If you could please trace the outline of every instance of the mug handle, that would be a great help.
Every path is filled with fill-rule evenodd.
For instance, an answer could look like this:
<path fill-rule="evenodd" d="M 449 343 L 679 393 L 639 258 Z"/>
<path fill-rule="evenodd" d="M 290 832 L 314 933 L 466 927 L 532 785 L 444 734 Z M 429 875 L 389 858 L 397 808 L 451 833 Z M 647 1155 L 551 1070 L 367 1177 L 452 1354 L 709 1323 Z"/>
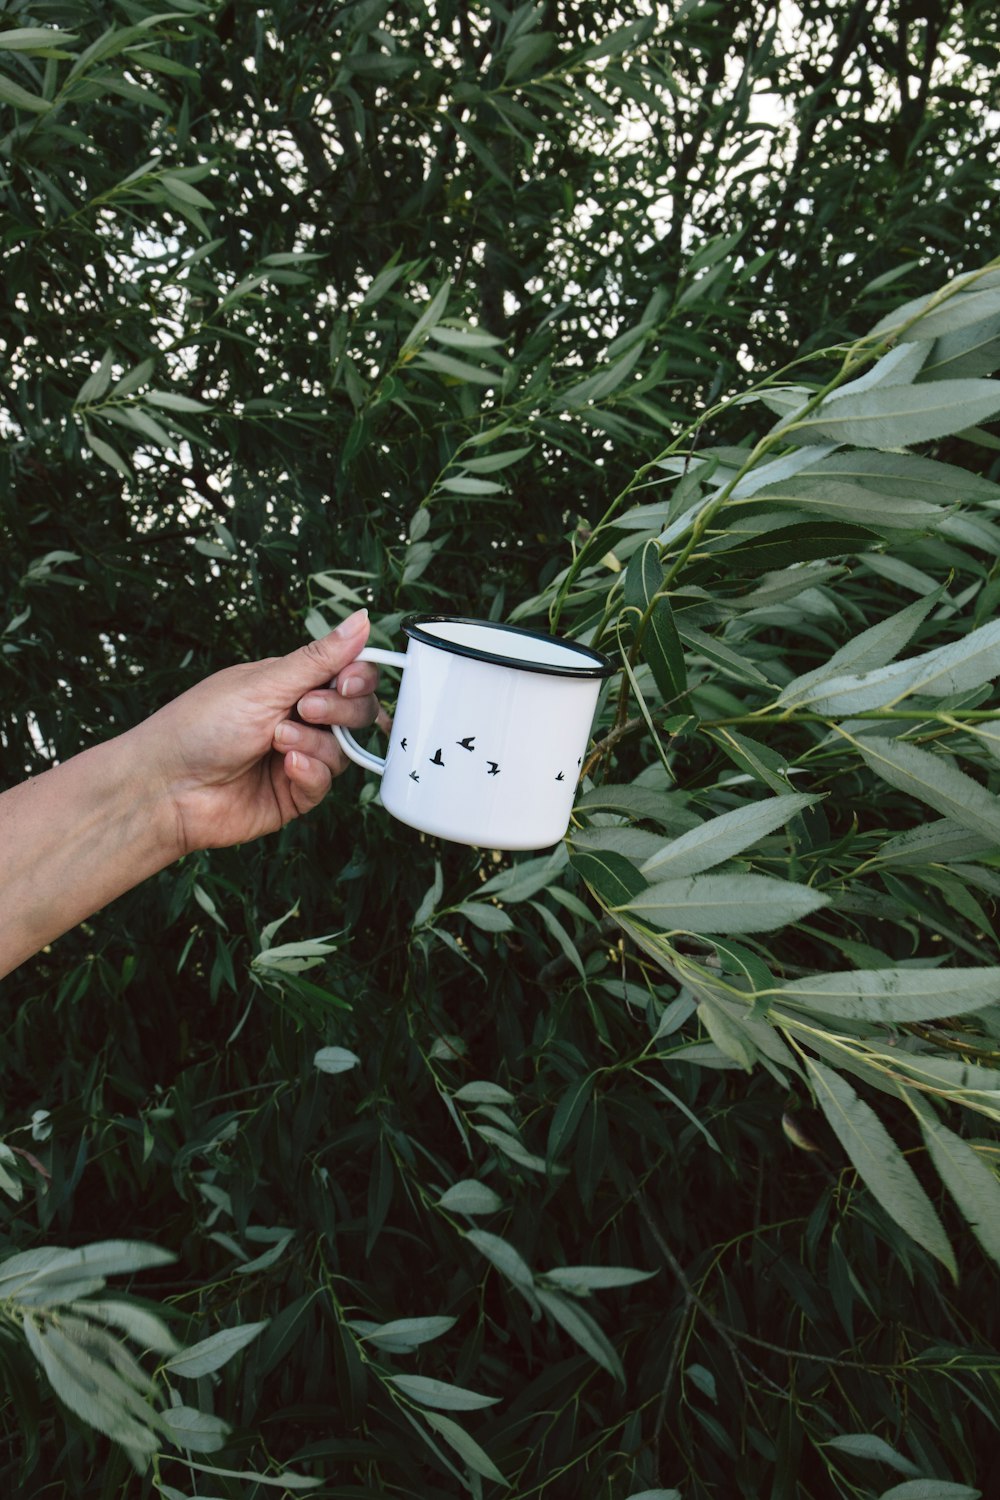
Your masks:
<path fill-rule="evenodd" d="M 382 776 L 386 767 L 386 760 L 358 744 L 348 730 L 339 725 L 332 725 L 332 731 L 338 743 L 350 760 L 364 768 Z M 407 653 L 395 652 L 373 647 L 365 647 L 354 660 L 359 661 L 370 661 L 378 664 L 393 666 L 403 669 L 407 663 Z"/>

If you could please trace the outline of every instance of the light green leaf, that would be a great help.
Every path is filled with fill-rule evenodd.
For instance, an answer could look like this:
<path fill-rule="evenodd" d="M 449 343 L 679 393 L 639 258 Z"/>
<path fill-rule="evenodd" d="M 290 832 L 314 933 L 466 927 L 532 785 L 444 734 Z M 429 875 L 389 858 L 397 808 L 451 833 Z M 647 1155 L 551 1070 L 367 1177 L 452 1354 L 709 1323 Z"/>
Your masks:
<path fill-rule="evenodd" d="M 453 913 L 464 917 L 480 930 L 492 933 L 503 933 L 512 930 L 514 926 L 512 919 L 501 909 L 485 901 L 468 901 L 459 904 L 453 909 Z"/>
<path fill-rule="evenodd" d="M 175 1354 L 181 1347 L 161 1318 L 135 1303 L 115 1300 L 95 1300 L 71 1303 L 74 1311 L 80 1316 L 99 1321 L 123 1331 L 143 1349 L 162 1354 Z"/>
<path fill-rule="evenodd" d="M 402 1374 L 387 1377 L 390 1382 L 421 1405 L 442 1410 L 475 1410 L 497 1404 L 500 1398 L 489 1397 L 452 1384 L 424 1376 Z"/>
<path fill-rule="evenodd" d="M 549 1171 L 548 1164 L 541 1158 L 527 1150 L 516 1135 L 511 1134 L 509 1130 L 476 1123 L 474 1127 L 480 1136 L 498 1148 L 507 1156 L 524 1168 L 541 1173 Z"/>
<path fill-rule="evenodd" d="M 498 1236 L 482 1230 L 470 1230 L 466 1236 L 467 1240 L 515 1285 L 524 1288 L 531 1288 L 534 1283 L 534 1276 L 530 1268 L 516 1249 L 505 1240 Z"/>
<path fill-rule="evenodd" d="M 268 1325 L 268 1319 L 224 1329 L 187 1348 L 166 1363 L 166 1368 L 176 1374 L 191 1378 L 196 1378 L 219 1369 L 261 1333 Z"/>
<path fill-rule="evenodd" d="M 983 1491 L 965 1485 L 937 1479 L 920 1478 L 906 1481 L 883 1492 L 878 1500 L 981 1500 Z"/>
<path fill-rule="evenodd" d="M 502 1207 L 502 1200 L 489 1186 L 472 1179 L 463 1179 L 452 1185 L 438 1200 L 439 1206 L 448 1210 L 472 1215 L 493 1213 Z"/>
<path fill-rule="evenodd" d="M 313 1064 L 319 1071 L 333 1075 L 348 1071 L 359 1065 L 361 1060 L 357 1054 L 345 1048 L 333 1046 L 319 1049 L 314 1055 Z"/>
<path fill-rule="evenodd" d="M 78 35 L 50 28 L 34 27 L 19 27 L 0 31 L 0 50 L 19 52 L 31 54 L 40 53 L 44 54 L 53 48 L 63 47 L 79 40 Z"/>
<path fill-rule="evenodd" d="M 723 1054 L 730 1058 L 747 1072 L 752 1072 L 758 1056 L 757 1049 L 738 1021 L 730 1016 L 724 1009 L 706 999 L 698 1007 L 698 1014 L 711 1039 Z"/>
<path fill-rule="evenodd" d="M 885 841 L 879 849 L 875 857 L 879 863 L 898 863 L 904 865 L 917 865 L 929 863 L 949 863 L 962 860 L 970 860 L 990 852 L 996 847 L 996 840 L 976 833 L 948 818 L 942 818 L 907 830 Z"/>
<path fill-rule="evenodd" d="M 494 369 L 488 370 L 472 365 L 448 355 L 425 349 L 413 363 L 417 367 L 433 371 L 460 382 L 476 384 L 483 386 L 495 386 L 499 384 L 502 374 Z"/>
<path fill-rule="evenodd" d="M 986 1254 L 1000 1266 L 1000 1187 L 994 1167 L 965 1140 L 943 1124 L 928 1103 L 909 1089 L 900 1091 L 919 1120 L 927 1149 L 935 1167 Z"/>
<path fill-rule="evenodd" d="M 918 1470 L 914 1464 L 899 1453 L 883 1439 L 873 1434 L 858 1433 L 839 1435 L 827 1441 L 824 1446 L 849 1454 L 854 1457 L 863 1458 L 886 1464 L 905 1474 L 916 1474 Z"/>
<path fill-rule="evenodd" d="M 842 647 L 823 665 L 796 678 L 784 688 L 777 701 L 781 706 L 796 706 L 810 701 L 813 689 L 849 673 L 867 673 L 887 665 L 906 645 L 921 622 L 941 597 L 943 588 L 916 600 L 897 613 L 855 636 Z"/>
<path fill-rule="evenodd" d="M 807 794 L 783 794 L 746 805 L 711 819 L 667 844 L 640 866 L 641 873 L 648 879 L 674 879 L 699 873 L 738 854 L 789 821 L 794 814 L 817 801 L 817 797 Z"/>
<path fill-rule="evenodd" d="M 541 1274 L 545 1280 L 566 1291 L 585 1294 L 591 1291 L 609 1289 L 633 1285 L 649 1279 L 659 1273 L 655 1270 L 645 1271 L 629 1267 L 607 1266 L 567 1266 L 550 1269 Z"/>
<path fill-rule="evenodd" d="M 404 354 L 412 351 L 420 341 L 438 322 L 444 314 L 452 288 L 451 279 L 446 279 L 436 291 L 418 318 L 403 344 L 402 350 Z"/>
<path fill-rule="evenodd" d="M 215 206 L 208 197 L 193 185 L 174 173 L 164 171 L 160 176 L 160 181 L 170 197 L 174 198 L 180 202 L 194 207 L 211 209 Z"/>
<path fill-rule="evenodd" d="M 515 1096 L 510 1091 L 494 1082 L 486 1080 L 475 1080 L 464 1085 L 454 1093 L 453 1097 L 461 1102 L 480 1104 L 484 1103 L 499 1104 L 514 1103 Z"/>
<path fill-rule="evenodd" d="M 399 1319 L 383 1324 L 364 1324 L 363 1339 L 391 1352 L 405 1352 L 440 1337 L 454 1326 L 457 1320 L 453 1317 L 439 1315 Z"/>
<path fill-rule="evenodd" d="M 215 1452 L 224 1447 L 229 1433 L 229 1426 L 218 1417 L 191 1407 L 181 1406 L 167 1408 L 162 1414 L 162 1423 L 170 1439 L 178 1447 L 190 1452 Z"/>
<path fill-rule="evenodd" d="M 953 1278 L 957 1279 L 957 1269 L 953 1253 L 934 1207 L 906 1160 L 875 1113 L 839 1074 L 806 1056 L 806 1065 L 814 1083 L 816 1098 L 850 1160 L 878 1203 L 916 1242 L 947 1267 Z"/>
<path fill-rule="evenodd" d="M 212 1466 L 189 1459 L 172 1456 L 172 1461 L 182 1463 L 188 1468 L 196 1472 L 248 1481 L 261 1485 L 293 1491 L 302 1491 L 319 1487 L 325 1483 L 324 1479 L 302 1475 L 290 1470 L 284 1470 L 274 1474 L 262 1474 L 252 1471 L 238 1471 Z"/>
<path fill-rule="evenodd" d="M 554 1320 L 568 1333 L 570 1337 L 620 1384 L 624 1384 L 624 1372 L 618 1354 L 596 1322 L 577 1304 L 560 1293 L 541 1287 L 537 1289 L 537 1299 Z"/>
<path fill-rule="evenodd" d="M 657 883 L 618 909 L 630 913 L 664 930 L 681 930 L 702 933 L 729 933 L 769 931 L 798 920 L 826 905 L 829 898 L 809 887 L 755 874 L 703 875 Z"/>
<path fill-rule="evenodd" d="M 328 955 L 336 951 L 337 943 L 328 938 L 320 938 L 272 946 L 256 955 L 252 961 L 252 968 L 259 970 L 274 970 L 280 972 L 297 973 L 317 965 Z"/>
<path fill-rule="evenodd" d="M 423 1415 L 428 1424 L 443 1437 L 458 1454 L 473 1472 L 509 1488 L 508 1482 L 479 1444 L 458 1424 L 449 1418 L 427 1411 Z"/>
<path fill-rule="evenodd" d="M 956 290 L 942 299 L 940 291 L 910 301 L 886 316 L 872 329 L 872 335 L 884 334 L 911 322 L 907 332 L 907 339 L 933 340 L 953 331 L 992 317 L 1000 308 L 1000 291 L 989 287 L 977 288 L 971 279 L 965 283 L 967 290 Z"/>
<path fill-rule="evenodd" d="M 836 401 L 828 400 L 802 421 L 786 420 L 785 429 L 799 436 L 815 434 L 821 438 L 862 447 L 889 449 L 935 440 L 990 419 L 1000 411 L 1000 381 L 964 379 L 935 381 L 923 385 L 882 387 Z"/>
<path fill-rule="evenodd" d="M 628 1500 L 682 1500 L 681 1492 L 675 1489 L 654 1488 L 634 1493 L 626 1498 Z"/>
<path fill-rule="evenodd" d="M 831 1017 L 887 1024 L 904 1024 L 970 1013 L 1000 1001 L 1000 967 L 959 968 L 892 968 L 824 973 L 791 982 L 771 991 L 777 1000 Z"/>
<path fill-rule="evenodd" d="M 130 1274 L 143 1269 L 171 1264 L 177 1258 L 172 1254 L 149 1244 L 127 1241 L 103 1241 L 72 1250 L 50 1247 L 43 1256 L 38 1252 L 24 1252 L 9 1258 L 0 1265 L 0 1297 L 15 1295 L 20 1301 L 34 1305 L 70 1300 L 69 1289 L 92 1281 L 98 1289 L 107 1276 Z"/>
<path fill-rule="evenodd" d="M 497 482 L 464 475 L 457 475 L 440 481 L 436 493 L 443 491 L 467 497 L 479 498 L 498 494 L 504 492 L 504 486 Z"/>
<path fill-rule="evenodd" d="M 110 1364 L 97 1360 L 57 1328 L 37 1324 L 31 1315 L 24 1315 L 22 1328 L 31 1353 L 42 1368 L 54 1392 L 67 1407 L 91 1426 L 115 1440 L 125 1443 L 142 1453 L 151 1453 L 160 1446 L 159 1437 L 150 1429 L 158 1420 L 157 1415 L 138 1391 L 119 1376 Z"/>
<path fill-rule="evenodd" d="M 943 697 L 961 693 L 991 681 L 1000 675 L 1000 621 L 992 621 L 955 641 L 915 657 L 871 671 L 827 678 L 819 692 L 809 692 L 797 701 L 812 704 L 818 712 L 838 717 L 890 707 L 910 694 Z"/>
<path fill-rule="evenodd" d="M 974 833 L 987 836 L 996 844 L 1000 844 L 1000 800 L 959 769 L 951 759 L 899 740 L 889 740 L 868 736 L 855 742 L 865 762 L 884 780 L 898 789 L 909 794 Z"/>
<path fill-rule="evenodd" d="M 151 390 L 144 394 L 144 400 L 156 407 L 166 410 L 184 413 L 196 413 L 210 411 L 211 407 L 203 402 L 176 392 Z"/>
<path fill-rule="evenodd" d="M 430 337 L 446 346 L 474 350 L 495 347 L 504 341 L 500 338 L 482 329 L 469 327 L 459 328 L 439 324 L 428 331 Z"/>

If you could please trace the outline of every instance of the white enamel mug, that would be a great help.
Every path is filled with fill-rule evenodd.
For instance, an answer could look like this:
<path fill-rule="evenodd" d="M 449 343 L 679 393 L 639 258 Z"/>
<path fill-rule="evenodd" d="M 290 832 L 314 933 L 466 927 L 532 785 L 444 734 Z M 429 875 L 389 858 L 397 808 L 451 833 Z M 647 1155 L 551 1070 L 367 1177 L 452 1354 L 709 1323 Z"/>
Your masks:
<path fill-rule="evenodd" d="M 431 615 L 412 615 L 400 625 L 409 640 L 405 654 L 366 647 L 357 658 L 404 669 L 386 757 L 361 748 L 346 729 L 333 725 L 333 733 L 349 758 L 382 777 L 381 799 L 385 809 L 404 824 L 455 842 L 499 850 L 545 849 L 558 841 L 566 831 L 602 682 L 616 670 L 607 658 L 588 647 L 548 635 L 487 621 Z"/>

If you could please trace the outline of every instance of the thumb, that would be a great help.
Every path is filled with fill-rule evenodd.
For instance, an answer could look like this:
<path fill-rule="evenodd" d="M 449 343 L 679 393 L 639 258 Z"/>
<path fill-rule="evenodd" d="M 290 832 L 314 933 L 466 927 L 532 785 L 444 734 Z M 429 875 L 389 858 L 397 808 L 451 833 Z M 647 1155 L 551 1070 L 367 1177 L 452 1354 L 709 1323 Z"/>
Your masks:
<path fill-rule="evenodd" d="M 370 626 L 367 609 L 360 609 L 348 617 L 326 636 L 309 642 L 289 654 L 271 660 L 266 667 L 269 684 L 279 692 L 283 702 L 292 703 L 312 689 L 323 687 L 357 656 L 366 642 Z"/>

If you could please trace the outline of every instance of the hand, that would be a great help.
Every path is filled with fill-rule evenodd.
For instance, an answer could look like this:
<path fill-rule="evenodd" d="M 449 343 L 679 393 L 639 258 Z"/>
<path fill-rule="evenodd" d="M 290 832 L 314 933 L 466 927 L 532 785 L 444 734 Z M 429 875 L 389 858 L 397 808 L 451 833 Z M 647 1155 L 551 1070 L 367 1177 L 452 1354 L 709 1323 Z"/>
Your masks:
<path fill-rule="evenodd" d="M 352 729 L 388 720 L 374 696 L 378 671 L 369 663 L 352 664 L 368 638 L 367 611 L 358 611 L 321 640 L 310 642 L 286 656 L 230 667 L 205 679 L 129 733 L 142 743 L 140 752 L 152 776 L 160 783 L 176 821 L 177 853 L 244 842 L 275 830 L 319 803 L 348 763 L 328 726 L 336 723 Z M 336 691 L 327 686 L 336 677 Z"/>

